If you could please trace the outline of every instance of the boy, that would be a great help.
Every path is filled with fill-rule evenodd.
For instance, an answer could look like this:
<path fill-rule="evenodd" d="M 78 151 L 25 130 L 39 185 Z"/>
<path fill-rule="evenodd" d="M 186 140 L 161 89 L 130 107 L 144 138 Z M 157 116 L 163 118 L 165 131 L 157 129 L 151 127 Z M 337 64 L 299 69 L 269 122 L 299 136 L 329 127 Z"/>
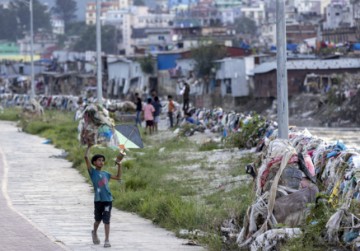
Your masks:
<path fill-rule="evenodd" d="M 170 123 L 170 128 L 173 128 L 174 124 L 173 126 L 173 114 L 176 110 L 175 105 L 174 103 L 171 95 L 169 95 L 168 98 L 168 115 Z"/>
<path fill-rule="evenodd" d="M 121 164 L 121 160 L 117 159 L 116 164 L 118 168 L 116 176 L 112 175 L 109 173 L 101 170 L 104 165 L 105 160 L 104 156 L 100 154 L 96 154 L 92 157 L 90 163 L 88 156 L 91 145 L 88 145 L 85 155 L 85 160 L 88 171 L 93 184 L 94 190 L 94 211 L 95 221 L 93 227 L 92 234 L 93 244 L 100 244 L 100 241 L 97 235 L 97 231 L 102 219 L 104 225 L 105 233 L 105 237 L 104 248 L 111 247 L 109 240 L 110 226 L 110 219 L 111 215 L 112 203 L 113 198 L 109 186 L 109 179 L 121 180 L 122 173 Z M 92 166 L 94 164 L 95 168 Z"/>

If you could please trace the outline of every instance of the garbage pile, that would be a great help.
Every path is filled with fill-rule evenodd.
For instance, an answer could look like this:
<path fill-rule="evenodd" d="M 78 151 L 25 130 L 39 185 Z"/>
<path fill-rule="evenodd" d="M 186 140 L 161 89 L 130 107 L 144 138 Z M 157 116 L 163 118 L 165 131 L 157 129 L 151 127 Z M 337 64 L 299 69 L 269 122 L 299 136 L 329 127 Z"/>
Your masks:
<path fill-rule="evenodd" d="M 289 140 L 277 138 L 277 129 L 265 136 L 262 142 L 262 147 L 257 160 L 246 167 L 246 172 L 252 174 L 255 183 L 256 199 L 248 209 L 241 231 L 237 236 L 237 243 L 242 248 L 249 248 L 253 250 L 271 250 L 282 241 L 289 238 L 302 236 L 301 226 L 305 221 L 315 225 L 319 222 L 309 220 L 309 205 L 320 203 L 319 199 L 335 212 L 327 221 L 325 228 L 319 235 L 329 245 L 346 247 L 355 249 L 360 247 L 360 218 L 359 211 L 355 212 L 356 205 L 360 205 L 360 153 L 358 149 L 349 149 L 340 142 L 330 144 L 316 137 L 312 136 L 308 130 L 300 130 L 295 127 L 290 129 Z"/>
<path fill-rule="evenodd" d="M 44 112 L 43 108 L 39 103 L 39 102 L 34 99 L 30 99 L 30 101 L 29 102 L 24 104 L 23 109 L 23 114 L 26 116 L 32 117 L 33 116 L 43 116 L 44 114 Z"/>
<path fill-rule="evenodd" d="M 80 143 L 84 145 L 89 145 L 87 144 L 96 145 L 101 145 L 107 147 L 118 147 L 119 143 L 115 134 L 114 125 L 114 121 L 110 118 L 107 110 L 101 106 L 96 104 L 91 104 L 86 106 L 79 117 L 80 121 L 78 126 L 79 138 Z"/>

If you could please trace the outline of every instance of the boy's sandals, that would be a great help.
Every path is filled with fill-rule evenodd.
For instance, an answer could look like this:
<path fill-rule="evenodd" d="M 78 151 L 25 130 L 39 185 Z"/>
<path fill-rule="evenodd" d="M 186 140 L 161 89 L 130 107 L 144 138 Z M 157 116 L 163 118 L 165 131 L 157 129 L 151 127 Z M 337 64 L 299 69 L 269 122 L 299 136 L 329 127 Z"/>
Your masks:
<path fill-rule="evenodd" d="M 105 241 L 104 245 L 104 249 L 105 248 L 111 247 L 111 245 L 109 241 Z"/>
<path fill-rule="evenodd" d="M 100 240 L 97 235 L 98 234 L 94 233 L 93 229 L 92 232 L 92 237 L 93 243 L 97 245 L 98 244 L 100 244 Z"/>

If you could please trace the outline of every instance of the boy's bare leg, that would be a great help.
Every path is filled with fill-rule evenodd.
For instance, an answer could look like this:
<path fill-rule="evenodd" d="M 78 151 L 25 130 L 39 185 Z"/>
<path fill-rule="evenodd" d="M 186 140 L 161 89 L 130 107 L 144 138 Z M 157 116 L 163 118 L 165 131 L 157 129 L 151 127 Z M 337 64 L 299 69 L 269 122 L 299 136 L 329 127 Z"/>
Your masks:
<path fill-rule="evenodd" d="M 95 220 L 94 225 L 92 232 L 92 236 L 93 242 L 95 244 L 100 244 L 100 241 L 97 235 L 97 231 L 100 223 L 100 221 L 96 221 Z"/>
<path fill-rule="evenodd" d="M 110 224 L 104 224 L 105 236 L 105 241 L 109 241 L 110 226 Z"/>
<path fill-rule="evenodd" d="M 94 222 L 94 226 L 93 230 L 96 235 L 99 226 L 101 222 L 102 221 L 96 221 Z"/>

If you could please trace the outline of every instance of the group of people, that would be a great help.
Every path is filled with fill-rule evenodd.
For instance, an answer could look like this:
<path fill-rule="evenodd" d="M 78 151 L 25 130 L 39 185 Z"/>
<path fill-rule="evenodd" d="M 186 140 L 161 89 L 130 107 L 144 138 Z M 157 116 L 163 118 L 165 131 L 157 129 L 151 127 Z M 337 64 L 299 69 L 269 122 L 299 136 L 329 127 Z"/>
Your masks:
<path fill-rule="evenodd" d="M 158 131 L 158 125 L 160 113 L 161 113 L 162 105 L 157 95 L 156 96 L 156 91 L 153 90 L 151 93 L 151 97 L 147 98 L 147 101 L 145 105 L 143 105 L 142 101 L 139 95 L 139 93 L 135 93 L 136 105 L 136 115 L 135 124 L 141 126 L 142 118 L 144 119 L 146 124 L 145 126 L 145 130 L 150 134 L 151 134 Z"/>
<path fill-rule="evenodd" d="M 151 97 L 147 98 L 146 104 L 143 106 L 142 100 L 138 93 L 135 93 L 136 112 L 135 125 L 141 125 L 142 121 L 142 117 L 145 122 L 145 132 L 151 134 L 158 131 L 159 116 L 163 107 L 159 99 L 155 90 L 151 90 Z M 168 95 L 167 113 L 169 120 L 170 128 L 174 128 L 174 116 L 177 109 L 173 100 L 172 95 Z M 184 83 L 184 87 L 181 91 L 183 98 L 183 109 L 185 115 L 189 109 L 190 93 L 190 87 L 188 83 Z"/>

